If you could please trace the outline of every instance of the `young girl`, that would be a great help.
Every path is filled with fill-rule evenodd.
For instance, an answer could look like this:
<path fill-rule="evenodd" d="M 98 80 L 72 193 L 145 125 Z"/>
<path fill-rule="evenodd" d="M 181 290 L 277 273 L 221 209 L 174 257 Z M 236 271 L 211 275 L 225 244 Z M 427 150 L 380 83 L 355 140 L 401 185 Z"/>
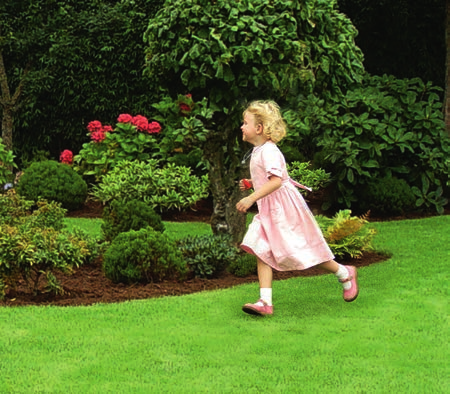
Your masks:
<path fill-rule="evenodd" d="M 237 210 L 244 213 L 256 202 L 259 213 L 255 216 L 241 245 L 244 250 L 256 256 L 260 289 L 260 299 L 254 304 L 248 303 L 243 306 L 243 312 L 255 315 L 273 315 L 272 294 L 272 268 L 279 271 L 302 270 L 316 265 L 335 274 L 343 286 L 343 299 L 348 302 L 355 300 L 358 295 L 357 273 L 355 267 L 341 265 L 337 263 L 322 234 L 320 229 L 306 203 L 296 187 L 306 188 L 289 178 L 284 157 L 276 145 L 286 134 L 286 127 L 277 104 L 271 101 L 256 101 L 251 103 L 244 112 L 244 119 L 241 128 L 244 140 L 254 145 L 250 162 L 251 180 L 241 180 L 239 184 L 241 191 L 253 187 L 254 192 L 239 201 L 236 206 Z"/>

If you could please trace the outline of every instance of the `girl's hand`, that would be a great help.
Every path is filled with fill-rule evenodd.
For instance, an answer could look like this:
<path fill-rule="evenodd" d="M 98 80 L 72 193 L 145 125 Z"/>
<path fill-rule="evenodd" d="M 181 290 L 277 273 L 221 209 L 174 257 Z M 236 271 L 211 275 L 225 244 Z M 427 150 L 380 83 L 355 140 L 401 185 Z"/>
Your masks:
<path fill-rule="evenodd" d="M 252 206 L 254 202 L 253 201 L 250 197 L 246 197 L 242 199 L 236 204 L 236 208 L 239 212 L 246 213 L 248 209 Z"/>
<path fill-rule="evenodd" d="M 241 179 L 239 182 L 239 187 L 241 191 L 244 191 L 252 188 L 252 181 L 249 179 Z"/>

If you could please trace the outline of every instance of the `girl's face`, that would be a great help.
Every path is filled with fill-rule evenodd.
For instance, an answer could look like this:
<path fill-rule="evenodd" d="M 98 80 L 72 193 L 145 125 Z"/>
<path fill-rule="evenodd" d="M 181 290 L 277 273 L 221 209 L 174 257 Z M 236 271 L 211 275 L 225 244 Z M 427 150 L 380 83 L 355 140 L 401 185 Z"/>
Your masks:
<path fill-rule="evenodd" d="M 256 121 L 254 115 L 249 113 L 244 113 L 244 118 L 243 123 L 241 127 L 243 134 L 243 140 L 257 146 L 262 134 L 262 125 L 256 125 Z"/>

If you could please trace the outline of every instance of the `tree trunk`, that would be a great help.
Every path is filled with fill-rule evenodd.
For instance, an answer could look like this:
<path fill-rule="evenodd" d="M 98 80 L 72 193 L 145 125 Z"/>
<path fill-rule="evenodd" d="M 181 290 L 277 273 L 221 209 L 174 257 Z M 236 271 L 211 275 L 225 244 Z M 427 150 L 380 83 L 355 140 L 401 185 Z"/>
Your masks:
<path fill-rule="evenodd" d="M 237 181 L 243 174 L 239 166 L 239 160 L 234 151 L 232 141 L 235 141 L 235 135 L 233 135 L 233 130 L 229 128 L 213 135 L 206 143 L 204 149 L 204 154 L 209 163 L 209 175 L 211 191 L 213 198 L 213 212 L 211 220 L 211 226 L 214 234 L 230 234 L 234 243 L 238 244 L 241 242 L 246 230 L 246 215 L 237 211 L 236 204 L 243 197 L 243 193 L 239 189 Z"/>
<path fill-rule="evenodd" d="M 446 38 L 445 36 L 446 48 L 446 66 L 445 85 L 444 108 L 445 125 L 447 133 L 450 137 L 450 85 L 449 87 L 450 81 L 450 0 L 446 0 L 446 5 L 445 31 Z"/>
<path fill-rule="evenodd" d="M 27 76 L 31 67 L 30 62 L 26 65 L 19 83 L 12 97 L 11 96 L 5 67 L 1 47 L 0 50 L 0 90 L 1 94 L 0 99 L 0 103 L 2 119 L 1 125 L 2 127 L 1 134 L 3 142 L 7 149 L 12 151 L 13 147 L 13 135 L 14 115 L 19 109 L 21 105 L 20 100 Z"/>
<path fill-rule="evenodd" d="M 13 131 L 13 123 L 14 119 L 13 116 L 13 112 L 8 108 L 3 108 L 2 111 L 2 131 L 1 135 L 2 137 L 2 141 L 6 148 L 8 150 L 12 151 L 13 145 L 12 137 Z"/>

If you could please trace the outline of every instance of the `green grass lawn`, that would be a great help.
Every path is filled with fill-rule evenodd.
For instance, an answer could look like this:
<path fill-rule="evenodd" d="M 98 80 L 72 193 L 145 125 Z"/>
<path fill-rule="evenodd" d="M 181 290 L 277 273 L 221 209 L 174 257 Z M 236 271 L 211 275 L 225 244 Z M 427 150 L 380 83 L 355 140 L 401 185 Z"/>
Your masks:
<path fill-rule="evenodd" d="M 229 289 L 182 296 L 82 307 L 25 307 L 0 309 L 0 393 L 379 393 L 449 393 L 450 377 L 448 342 L 448 264 L 450 256 L 450 216 L 372 224 L 379 231 L 375 241 L 377 249 L 392 253 L 392 259 L 360 269 L 360 297 L 353 303 L 343 303 L 340 289 L 333 275 L 292 279 L 274 282 L 275 315 L 266 319 L 243 314 L 240 308 L 243 303 L 256 300 L 259 286 L 255 283 Z"/>

